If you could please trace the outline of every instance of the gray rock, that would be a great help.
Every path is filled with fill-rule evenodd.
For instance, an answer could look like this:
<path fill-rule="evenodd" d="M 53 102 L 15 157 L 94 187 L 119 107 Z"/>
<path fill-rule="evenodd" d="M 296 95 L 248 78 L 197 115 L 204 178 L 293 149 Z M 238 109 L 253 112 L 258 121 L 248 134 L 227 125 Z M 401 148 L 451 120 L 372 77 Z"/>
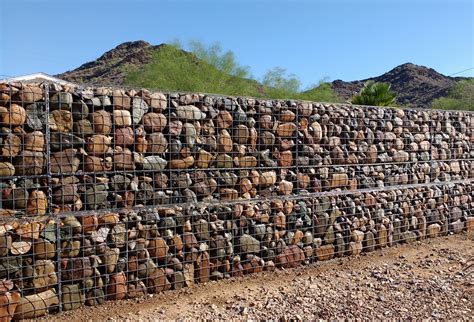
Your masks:
<path fill-rule="evenodd" d="M 260 251 L 260 242 L 256 239 L 249 235 L 245 234 L 239 238 L 239 243 L 241 252 L 244 253 L 259 253 Z"/>
<path fill-rule="evenodd" d="M 193 124 L 189 123 L 185 123 L 183 126 L 183 131 L 185 139 L 185 141 L 188 146 L 188 147 L 193 148 L 195 144 L 196 138 L 196 130 Z"/>
<path fill-rule="evenodd" d="M 133 98 L 132 109 L 132 115 L 133 123 L 135 124 L 139 124 L 143 117 L 145 113 L 147 113 L 149 108 L 147 104 L 143 99 L 136 97 Z"/>
<path fill-rule="evenodd" d="M 58 92 L 54 94 L 53 94 L 50 99 L 50 103 L 51 109 L 58 109 L 71 110 L 73 102 L 73 98 L 71 93 L 65 92 Z"/>
<path fill-rule="evenodd" d="M 40 104 L 31 104 L 26 107 L 26 124 L 33 130 L 42 130 L 43 128 L 43 124 L 46 124 L 46 114 L 42 109 Z"/>
<path fill-rule="evenodd" d="M 206 114 L 202 112 L 201 111 L 200 109 L 195 106 L 191 105 L 187 105 L 185 106 L 180 106 L 176 107 L 176 112 L 177 118 L 181 119 L 182 120 L 200 120 L 205 118 Z"/>
<path fill-rule="evenodd" d="M 195 233 L 196 238 L 201 241 L 209 240 L 210 238 L 209 229 L 209 225 L 207 221 L 203 219 L 199 219 L 198 221 L 194 223 L 194 227 Z"/>
<path fill-rule="evenodd" d="M 149 171 L 160 171 L 166 168 L 167 162 L 166 160 L 158 156 L 148 156 L 144 158 L 141 164 L 143 169 Z"/>

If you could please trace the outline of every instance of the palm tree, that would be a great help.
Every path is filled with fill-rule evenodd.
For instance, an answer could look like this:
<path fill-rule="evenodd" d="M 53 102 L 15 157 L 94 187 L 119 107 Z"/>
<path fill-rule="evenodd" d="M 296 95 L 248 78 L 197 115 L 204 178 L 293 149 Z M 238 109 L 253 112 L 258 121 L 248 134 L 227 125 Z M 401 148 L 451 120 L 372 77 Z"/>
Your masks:
<path fill-rule="evenodd" d="M 383 106 L 387 106 L 395 104 L 396 92 L 391 91 L 391 85 L 388 83 L 368 81 L 360 91 L 360 93 L 352 98 L 352 103 L 360 105 Z"/>

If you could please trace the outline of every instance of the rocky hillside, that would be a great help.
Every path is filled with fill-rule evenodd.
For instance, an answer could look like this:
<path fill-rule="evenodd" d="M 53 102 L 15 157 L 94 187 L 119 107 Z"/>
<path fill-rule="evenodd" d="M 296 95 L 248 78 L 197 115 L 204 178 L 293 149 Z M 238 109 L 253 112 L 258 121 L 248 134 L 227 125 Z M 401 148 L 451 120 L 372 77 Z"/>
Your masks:
<path fill-rule="evenodd" d="M 443 75 L 431 68 L 417 65 L 411 63 L 407 63 L 396 67 L 383 75 L 367 79 L 349 82 L 338 80 L 332 82 L 332 89 L 341 97 L 345 99 L 350 98 L 353 94 L 361 89 L 366 81 L 371 80 L 378 82 L 387 82 L 391 84 L 393 89 L 397 94 L 397 101 L 400 105 L 420 107 L 430 107 L 432 101 L 437 98 L 446 96 L 450 88 L 459 80 L 464 78 L 458 77 L 451 77 Z"/>
<path fill-rule="evenodd" d="M 396 67 L 383 75 L 367 79 L 349 82 L 338 80 L 332 82 L 331 87 L 341 98 L 348 99 L 363 86 L 364 82 L 370 80 L 388 82 L 392 84 L 392 88 L 397 94 L 397 101 L 399 105 L 421 107 L 430 107 L 432 101 L 439 97 L 445 96 L 451 87 L 462 78 L 445 76 L 430 68 L 409 63 Z M 100 84 L 109 85 L 124 85 L 127 70 L 140 70 L 152 61 L 153 53 L 168 45 L 164 44 L 154 46 L 144 41 L 135 41 L 133 42 L 126 42 L 105 53 L 96 60 L 84 64 L 76 69 L 55 76 L 72 82 L 96 85 Z M 250 87 L 255 87 L 255 92 L 261 93 L 262 85 L 253 80 L 241 79 Z M 194 55 L 190 55 L 195 64 L 197 59 Z M 241 95 L 252 95 L 246 92 Z"/>
<path fill-rule="evenodd" d="M 122 85 L 124 81 L 125 73 L 128 68 L 142 67 L 151 61 L 153 50 L 157 50 L 164 45 L 153 46 L 147 42 L 143 41 L 135 41 L 133 42 L 126 42 L 119 45 L 113 49 L 105 53 L 95 61 L 88 62 L 73 70 L 55 76 L 76 83 L 85 83 L 93 85 L 101 84 L 116 85 Z"/>

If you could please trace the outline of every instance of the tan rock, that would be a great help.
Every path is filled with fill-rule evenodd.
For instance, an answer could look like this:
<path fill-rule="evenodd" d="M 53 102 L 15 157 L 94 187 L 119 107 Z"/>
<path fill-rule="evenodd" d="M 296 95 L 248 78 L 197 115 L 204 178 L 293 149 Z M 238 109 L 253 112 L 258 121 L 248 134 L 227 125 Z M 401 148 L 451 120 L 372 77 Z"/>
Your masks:
<path fill-rule="evenodd" d="M 353 256 L 358 255 L 362 252 L 362 248 L 363 248 L 362 242 L 357 242 L 351 241 L 348 246 L 348 250 L 349 254 Z"/>
<path fill-rule="evenodd" d="M 376 247 L 379 248 L 385 247 L 387 246 L 388 238 L 388 232 L 386 228 L 383 224 L 380 224 L 379 227 L 375 228 L 377 229 L 376 240 Z"/>
<path fill-rule="evenodd" d="M 17 104 L 12 103 L 8 109 L 4 107 L 0 107 L 0 119 L 3 124 L 7 126 L 20 126 L 24 124 L 26 120 L 26 113 L 25 109 L 21 106 Z"/>
<path fill-rule="evenodd" d="M 263 172 L 259 177 L 259 184 L 263 186 L 270 186 L 275 185 L 277 177 L 275 171 L 266 171 L 268 172 Z"/>
<path fill-rule="evenodd" d="M 83 165 L 84 167 L 84 171 L 87 172 L 102 172 L 111 170 L 113 165 L 112 164 L 112 160 L 113 159 L 109 158 L 104 159 L 99 157 L 93 156 L 85 156 Z"/>
<path fill-rule="evenodd" d="M 15 172 L 16 175 L 37 175 L 44 174 L 45 166 L 45 157 L 44 153 L 40 152 L 23 150 L 14 160 Z"/>
<path fill-rule="evenodd" d="M 60 132 L 64 132 L 66 133 L 71 131 L 73 127 L 73 119 L 72 114 L 70 111 L 62 110 L 55 110 L 50 113 L 49 124 L 51 131 Z"/>
<path fill-rule="evenodd" d="M 310 183 L 310 179 L 309 175 L 301 173 L 297 173 L 297 181 L 298 187 L 302 189 L 306 189 L 309 185 Z"/>
<path fill-rule="evenodd" d="M 238 163 L 240 167 L 248 167 L 253 168 L 257 167 L 257 159 L 253 156 L 246 156 L 238 158 Z"/>
<path fill-rule="evenodd" d="M 15 157 L 21 151 L 22 147 L 21 139 L 17 136 L 11 133 L 10 133 L 3 137 L 3 143 L 0 148 L 0 152 L 1 156 L 8 157 Z M 28 147 L 30 146 L 29 144 Z"/>
<path fill-rule="evenodd" d="M 283 137 L 292 137 L 294 133 L 297 129 L 297 125 L 293 123 L 283 123 L 279 125 L 278 125 L 277 129 L 276 133 L 277 131 L 278 136 Z"/>
<path fill-rule="evenodd" d="M 8 322 L 11 321 L 14 315 L 16 308 L 20 301 L 21 297 L 20 293 L 16 291 L 12 291 L 14 292 L 1 292 L 0 295 L 0 321 L 4 322 Z"/>
<path fill-rule="evenodd" d="M 25 134 L 24 139 L 24 144 L 23 148 L 26 150 L 34 151 L 38 151 L 40 152 L 44 151 L 45 142 L 45 138 L 43 133 L 39 131 L 36 131 Z"/>
<path fill-rule="evenodd" d="M 435 223 L 427 226 L 426 233 L 427 237 L 431 238 L 439 236 L 441 231 L 441 227 L 439 224 Z"/>
<path fill-rule="evenodd" d="M 145 114 L 142 120 L 144 128 L 148 133 L 161 132 L 166 127 L 167 123 L 167 119 L 163 114 L 159 113 L 150 112 Z"/>
<path fill-rule="evenodd" d="M 50 259 L 54 258 L 56 250 L 56 248 L 55 244 L 45 239 L 44 239 L 38 238 L 40 239 L 34 240 L 33 247 L 33 252 L 35 259 Z"/>
<path fill-rule="evenodd" d="M 151 93 L 148 97 L 145 97 L 145 100 L 154 112 L 160 113 L 164 111 L 167 107 L 167 100 L 166 96 L 162 93 L 158 92 L 153 92 L 155 93 Z"/>
<path fill-rule="evenodd" d="M 279 190 L 280 194 L 284 195 L 288 195 L 292 193 L 293 189 L 293 183 L 289 181 L 285 180 L 281 180 L 281 181 L 279 184 Z"/>
<path fill-rule="evenodd" d="M 134 157 L 131 151 L 127 149 L 123 149 L 125 150 L 114 152 L 113 159 L 113 163 L 115 167 L 115 169 L 120 170 L 135 170 L 136 166 L 135 167 Z"/>
<path fill-rule="evenodd" d="M 281 211 L 280 211 L 275 215 L 274 220 L 274 224 L 276 228 L 281 229 L 286 229 L 286 218 L 285 214 Z"/>
<path fill-rule="evenodd" d="M 467 217 L 465 225 L 466 225 L 466 229 L 468 232 L 473 231 L 474 231 L 474 217 Z"/>
<path fill-rule="evenodd" d="M 273 127 L 273 119 L 271 115 L 262 115 L 260 118 L 260 128 L 262 129 L 271 130 Z"/>
<path fill-rule="evenodd" d="M 23 85 L 19 92 L 18 91 L 19 100 L 23 103 L 30 104 L 44 99 L 44 95 L 43 90 L 41 87 L 33 85 Z"/>
<path fill-rule="evenodd" d="M 29 252 L 31 248 L 32 244 L 32 242 L 31 241 L 21 240 L 16 240 L 18 241 L 13 241 L 11 247 L 10 252 L 14 255 L 23 255 Z"/>
<path fill-rule="evenodd" d="M 313 104 L 309 102 L 302 102 L 298 104 L 298 113 L 300 116 L 304 116 L 306 117 L 311 115 L 313 111 Z"/>
<path fill-rule="evenodd" d="M 124 90 L 119 89 L 115 89 L 112 93 L 112 103 L 114 107 L 114 113 L 115 115 L 115 111 L 119 111 L 119 109 L 130 110 L 131 104 L 131 98 L 126 94 Z"/>
<path fill-rule="evenodd" d="M 393 156 L 393 160 L 396 162 L 407 162 L 409 159 L 409 153 L 404 151 L 396 151 Z"/>
<path fill-rule="evenodd" d="M 36 294 L 23 296 L 20 301 L 15 311 L 14 318 L 15 320 L 20 319 L 31 319 L 45 315 L 49 309 L 53 309 L 59 305 L 59 299 L 54 289 L 52 289 Z"/>
<path fill-rule="evenodd" d="M 227 154 L 220 154 L 216 157 L 215 166 L 218 168 L 232 168 L 233 166 L 233 159 Z"/>
<path fill-rule="evenodd" d="M 363 241 L 364 237 L 364 233 L 362 231 L 358 230 L 353 230 L 351 233 L 351 241 L 356 242 L 354 243 L 359 243 Z"/>
<path fill-rule="evenodd" d="M 87 138 L 85 148 L 87 152 L 93 155 L 102 154 L 104 154 L 109 148 L 112 143 L 112 142 L 111 138 L 104 135 L 97 134 Z"/>
<path fill-rule="evenodd" d="M 280 153 L 278 158 L 279 164 L 280 166 L 285 167 L 289 167 L 292 165 L 293 161 L 293 156 L 292 151 L 284 151 Z"/>
<path fill-rule="evenodd" d="M 193 156 L 189 156 L 189 157 L 181 159 L 174 159 L 172 160 L 168 163 L 170 168 L 173 169 L 186 169 L 190 167 L 194 164 L 194 158 Z"/>
<path fill-rule="evenodd" d="M 331 243 L 330 245 L 324 245 L 316 248 L 315 252 L 316 254 L 317 259 L 321 261 L 326 260 L 332 259 L 334 256 L 334 247 Z"/>
<path fill-rule="evenodd" d="M 368 147 L 367 154 L 367 163 L 376 163 L 377 161 L 378 153 L 377 148 L 375 145 L 371 145 Z"/>
<path fill-rule="evenodd" d="M 321 140 L 323 136 L 323 131 L 321 126 L 318 122 L 314 121 L 316 122 L 311 123 L 311 131 L 313 136 L 314 142 L 315 143 L 319 143 Z"/>
<path fill-rule="evenodd" d="M 203 149 L 200 149 L 197 154 L 196 165 L 199 168 L 209 168 L 209 165 L 213 158 L 212 154 L 208 152 Z"/>
<path fill-rule="evenodd" d="M 220 189 L 219 193 L 221 201 L 222 200 L 236 200 L 238 197 L 238 191 L 234 189 L 228 188 L 222 188 L 224 189 Z"/>
<path fill-rule="evenodd" d="M 252 182 L 247 178 L 242 178 L 239 183 L 240 190 L 242 193 L 246 193 L 250 191 L 253 187 Z"/>
<path fill-rule="evenodd" d="M 349 183 L 347 174 L 343 173 L 336 173 L 332 175 L 331 183 L 330 187 L 333 188 L 342 188 L 347 186 L 348 184 Z"/>
<path fill-rule="evenodd" d="M 235 127 L 233 134 L 234 141 L 239 144 L 245 144 L 248 142 L 249 136 L 249 131 L 248 127 L 242 124 L 240 124 Z"/>
<path fill-rule="evenodd" d="M 113 118 L 115 126 L 120 127 L 132 126 L 132 118 L 130 112 L 126 110 L 114 110 L 113 113 Z"/>
<path fill-rule="evenodd" d="M 63 173 L 73 173 L 77 172 L 80 164 L 80 159 L 76 156 L 77 150 L 73 149 L 67 149 L 62 151 L 53 153 L 51 156 L 50 168 L 52 173 L 60 174 Z"/>
<path fill-rule="evenodd" d="M 280 119 L 281 122 L 292 122 L 294 121 L 296 117 L 294 113 L 292 111 L 288 110 L 283 110 L 281 114 Z"/>
<path fill-rule="evenodd" d="M 110 133 L 112 128 L 112 122 L 111 118 L 110 113 L 104 110 L 100 110 L 94 112 L 90 114 L 89 118 L 93 128 L 94 133 L 97 134 L 102 134 L 106 135 Z"/>
<path fill-rule="evenodd" d="M 158 237 L 150 240 L 149 241 L 147 248 L 151 258 L 161 261 L 166 259 L 169 249 L 169 247 L 164 239 Z"/>
<path fill-rule="evenodd" d="M 220 134 L 218 137 L 218 148 L 219 152 L 230 153 L 232 150 L 233 145 L 232 138 L 227 130 L 221 130 Z"/>
<path fill-rule="evenodd" d="M 46 194 L 43 191 L 39 190 L 34 190 L 30 192 L 27 204 L 27 214 L 32 215 L 45 215 L 47 210 L 48 203 Z"/>
<path fill-rule="evenodd" d="M 152 133 L 152 134 L 148 136 L 147 143 L 147 152 L 150 152 L 156 154 L 161 154 L 165 152 L 167 150 L 168 142 L 164 134 L 160 133 Z"/>
<path fill-rule="evenodd" d="M 221 110 L 223 111 L 219 111 L 219 112 L 216 119 L 218 128 L 221 129 L 226 129 L 232 126 L 233 120 L 231 113 L 225 110 Z"/>
<path fill-rule="evenodd" d="M 7 162 L 0 162 L 0 176 L 13 176 L 15 173 L 15 168 L 11 163 Z"/>

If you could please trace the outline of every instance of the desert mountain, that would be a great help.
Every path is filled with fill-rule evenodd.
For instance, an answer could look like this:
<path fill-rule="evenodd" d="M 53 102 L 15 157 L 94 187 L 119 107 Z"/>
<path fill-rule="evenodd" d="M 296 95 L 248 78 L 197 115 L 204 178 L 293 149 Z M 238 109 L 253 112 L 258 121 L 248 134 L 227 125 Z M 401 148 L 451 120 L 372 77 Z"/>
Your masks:
<path fill-rule="evenodd" d="M 391 84 L 392 88 L 397 94 L 397 102 L 401 105 L 406 106 L 423 107 L 425 108 L 430 107 L 431 102 L 435 99 L 446 95 L 451 87 L 459 80 L 464 79 L 461 77 L 451 77 L 443 75 L 431 68 L 417 65 L 411 63 L 407 63 L 396 67 L 384 74 L 379 76 L 367 79 L 348 82 L 340 80 L 336 80 L 332 82 L 332 88 L 342 98 L 347 99 L 362 88 L 365 82 L 371 80 L 377 82 L 387 82 Z"/>
<path fill-rule="evenodd" d="M 94 85 L 104 84 L 111 85 L 123 85 L 126 71 L 129 68 L 139 68 L 144 66 L 151 61 L 153 51 L 157 50 L 165 44 L 154 46 L 144 41 L 135 41 L 133 42 L 126 42 L 119 45 L 113 49 L 105 53 L 94 61 L 88 62 L 73 70 L 55 76 L 76 83 L 82 83 Z"/>
<path fill-rule="evenodd" d="M 396 67 L 382 75 L 367 79 L 348 82 L 336 80 L 331 83 L 332 88 L 342 99 L 348 99 L 363 86 L 365 81 L 372 80 L 378 82 L 387 82 L 391 84 L 393 89 L 397 94 L 397 101 L 401 106 L 430 107 L 431 102 L 435 99 L 446 95 L 449 90 L 456 82 L 463 78 L 445 76 L 430 68 L 407 63 Z M 153 53 L 167 46 L 166 44 L 154 46 L 144 41 L 136 41 L 122 43 L 95 60 L 84 64 L 76 69 L 55 76 L 76 83 L 114 85 L 124 85 L 127 70 L 138 70 L 145 69 L 152 60 Z M 261 86 L 255 80 L 245 80 L 249 86 L 259 87 L 257 92 L 261 92 Z M 190 54 L 189 58 L 198 63 L 195 56 Z"/>

